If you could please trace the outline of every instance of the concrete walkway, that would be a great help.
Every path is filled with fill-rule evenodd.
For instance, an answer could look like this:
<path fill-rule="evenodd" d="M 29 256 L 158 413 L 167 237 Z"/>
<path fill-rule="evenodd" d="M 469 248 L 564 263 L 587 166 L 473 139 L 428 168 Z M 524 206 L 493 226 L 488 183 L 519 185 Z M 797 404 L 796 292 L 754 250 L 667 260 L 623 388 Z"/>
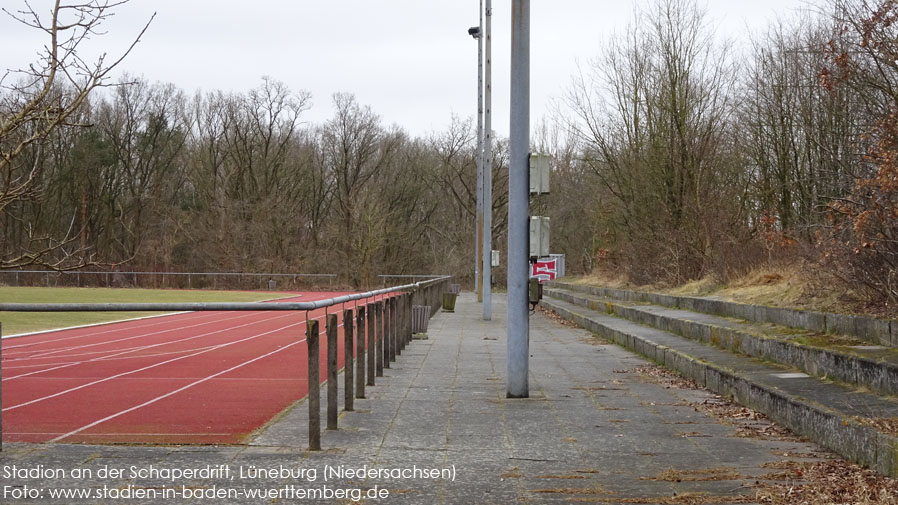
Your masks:
<path fill-rule="evenodd" d="M 6 444 L 0 458 L 0 478 L 6 497 L 0 496 L 1 504 L 52 503 L 83 504 L 180 503 L 353 503 L 361 492 L 363 503 L 417 504 L 664 503 L 704 492 L 701 504 L 744 502 L 755 482 L 774 472 L 769 464 L 791 459 L 810 460 L 832 457 L 817 446 L 792 439 L 749 415 L 730 420 L 721 417 L 729 408 L 709 392 L 689 388 L 630 352 L 598 340 L 584 330 L 560 325 L 537 313 L 531 320 L 530 400 L 505 400 L 505 297 L 494 296 L 493 322 L 480 322 L 480 306 L 469 293 L 460 296 L 455 314 L 439 313 L 430 323 L 429 340 L 414 341 L 356 405 L 356 412 L 341 412 L 340 430 L 322 434 L 322 452 L 306 452 L 307 407 L 303 402 L 268 426 L 245 447 L 151 447 Z M 59 477 L 6 477 L 3 472 L 14 464 L 19 469 L 60 469 Z M 52 490 L 90 490 L 90 499 L 49 497 Z M 14 499 L 13 490 L 43 493 L 36 499 Z M 161 474 L 159 470 L 201 470 L 195 476 Z M 339 469 L 343 464 L 344 475 L 325 480 L 328 467 Z M 98 476 L 103 468 L 124 470 L 120 477 Z M 326 499 L 302 499 L 306 492 L 325 493 Z M 92 475 L 77 477 L 73 469 L 88 469 Z M 365 498 L 366 493 L 381 493 L 381 499 Z M 200 492 L 204 499 L 183 499 Z M 268 493 L 263 499 L 246 493 Z M 144 498 L 120 497 L 129 492 Z"/>

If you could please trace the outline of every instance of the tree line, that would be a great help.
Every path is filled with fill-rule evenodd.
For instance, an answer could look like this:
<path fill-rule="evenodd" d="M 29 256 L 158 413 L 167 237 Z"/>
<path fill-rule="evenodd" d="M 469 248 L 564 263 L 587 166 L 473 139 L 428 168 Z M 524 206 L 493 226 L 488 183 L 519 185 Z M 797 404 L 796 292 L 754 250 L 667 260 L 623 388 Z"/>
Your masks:
<path fill-rule="evenodd" d="M 311 106 L 311 96 L 266 77 L 258 87 L 243 93 L 207 92 L 189 96 L 174 86 L 126 76 L 123 83 L 81 105 L 70 121 L 87 127 L 57 128 L 45 141 L 28 149 L 14 161 L 20 172 L 41 166 L 34 197 L 15 200 L 4 209 L 1 234 L 6 268 L 45 262 L 65 269 L 89 263 L 127 265 L 127 269 L 157 271 L 334 272 L 353 287 L 372 286 L 380 273 L 403 274 L 439 272 L 463 273 L 473 260 L 475 152 L 473 131 L 468 123 L 457 119 L 447 131 L 424 138 L 412 138 L 399 127 L 387 127 L 379 116 L 349 93 L 333 95 L 334 116 L 320 125 L 309 125 L 302 116 Z M 36 249 L 34 236 L 64 244 L 36 261 L 20 252 Z M 499 155 L 494 174 L 500 181 L 508 170 Z M 493 204 L 498 216 L 504 212 L 504 200 L 500 195 Z M 498 218 L 494 233 L 500 237 L 505 220 Z"/>
<path fill-rule="evenodd" d="M 598 269 L 623 273 L 632 282 L 677 284 L 708 276 L 727 279 L 768 263 L 803 261 L 866 301 L 888 306 L 898 297 L 898 7 L 893 0 L 824 0 L 755 34 L 746 48 L 725 40 L 695 0 L 656 0 L 636 10 L 631 24 L 606 44 L 565 90 L 558 113 L 532 128 L 532 150 L 554 154 L 553 194 L 532 203 L 531 212 L 552 217 L 552 251 L 567 254 L 569 271 L 582 274 Z M 41 264 L 63 269 L 88 263 L 126 264 L 134 270 L 187 271 L 209 270 L 335 272 L 356 288 L 373 284 L 377 273 L 449 273 L 472 285 L 475 200 L 476 137 L 471 120 L 455 118 L 444 131 L 416 137 L 384 120 L 350 94 L 333 95 L 334 116 L 318 125 L 304 120 L 313 98 L 271 78 L 243 93 L 204 92 L 190 96 L 172 85 L 128 77 L 72 106 L 70 116 L 40 137 L 41 115 L 0 136 L 3 155 L 35 136 L 2 166 L 5 185 L 0 192 L 0 266 L 7 268 Z M 504 251 L 508 170 L 505 140 L 494 145 L 493 242 Z M 0 115 L 7 123 L 47 81 L 46 73 L 20 86 L 6 86 L 0 95 Z M 83 86 L 58 82 L 48 92 L 44 112 L 73 104 Z"/>
<path fill-rule="evenodd" d="M 762 265 L 799 261 L 863 301 L 893 307 L 898 295 L 898 172 L 895 167 L 898 144 L 898 5 L 892 0 L 823 0 L 791 17 L 780 19 L 753 37 L 748 49 L 739 48 L 714 32 L 712 22 L 694 0 L 659 0 L 638 11 L 632 24 L 609 42 L 567 91 L 559 130 L 543 136 L 558 154 L 558 178 L 565 186 L 552 211 L 563 225 L 555 234 L 584 269 L 602 268 L 623 271 L 632 282 L 678 284 L 708 276 L 726 280 Z M 564 198 L 564 191 L 576 192 L 576 203 Z"/>

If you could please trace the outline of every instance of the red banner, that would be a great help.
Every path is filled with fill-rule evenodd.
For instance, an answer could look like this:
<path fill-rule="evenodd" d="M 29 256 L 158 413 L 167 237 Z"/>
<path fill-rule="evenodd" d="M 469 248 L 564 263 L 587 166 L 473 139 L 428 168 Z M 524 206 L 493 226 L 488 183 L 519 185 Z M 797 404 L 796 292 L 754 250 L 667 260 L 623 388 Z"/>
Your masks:
<path fill-rule="evenodd" d="M 538 278 L 540 283 L 542 283 L 548 280 L 555 280 L 557 275 L 557 259 L 550 259 L 552 260 L 537 261 L 531 265 L 531 278 Z"/>

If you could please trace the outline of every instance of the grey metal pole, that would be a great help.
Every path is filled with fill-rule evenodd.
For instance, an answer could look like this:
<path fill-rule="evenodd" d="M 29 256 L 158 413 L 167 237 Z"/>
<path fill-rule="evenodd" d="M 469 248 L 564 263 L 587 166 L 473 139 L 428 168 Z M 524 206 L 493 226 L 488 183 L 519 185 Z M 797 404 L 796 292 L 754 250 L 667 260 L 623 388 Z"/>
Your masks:
<path fill-rule="evenodd" d="M 530 0 L 512 0 L 511 88 L 510 129 L 509 199 L 508 236 L 508 277 L 507 284 L 508 298 L 507 321 L 507 398 L 525 398 L 529 396 L 528 374 L 529 370 L 529 311 L 528 307 L 529 227 L 529 177 L 528 164 L 529 142 L 529 50 Z"/>
<path fill-rule="evenodd" d="M 485 82 L 484 145 L 482 150 L 484 179 L 483 190 L 483 252 L 482 261 L 483 302 L 483 320 L 488 322 L 492 318 L 491 295 L 492 210 L 492 130 L 491 125 L 492 63 L 491 59 L 492 45 L 491 35 L 492 27 L 492 0 L 486 0 L 486 20 L 484 33 L 486 53 Z"/>
<path fill-rule="evenodd" d="M 485 201 L 483 197 L 484 178 L 484 153 L 483 149 L 484 107 L 484 78 L 483 55 L 484 46 L 483 27 L 483 0 L 481 0 L 479 8 L 479 32 L 475 37 L 478 42 L 478 115 L 477 138 L 477 155 L 476 159 L 477 169 L 476 203 L 475 246 L 475 290 L 479 301 L 483 301 L 483 273 L 480 267 L 480 260 L 482 253 L 484 230 L 483 220 L 484 216 Z"/>

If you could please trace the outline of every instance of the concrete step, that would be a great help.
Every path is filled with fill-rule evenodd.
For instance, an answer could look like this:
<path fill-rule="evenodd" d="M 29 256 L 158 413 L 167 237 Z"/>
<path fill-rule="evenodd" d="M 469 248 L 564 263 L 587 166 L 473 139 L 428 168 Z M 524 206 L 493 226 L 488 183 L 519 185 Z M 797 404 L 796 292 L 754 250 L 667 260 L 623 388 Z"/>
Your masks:
<path fill-rule="evenodd" d="M 898 400 L 815 378 L 790 367 L 736 354 L 666 331 L 649 327 L 596 310 L 552 298 L 545 298 L 542 303 L 547 308 L 608 340 L 616 343 L 670 368 L 719 394 L 730 397 L 741 404 L 765 414 L 775 421 L 855 462 L 868 466 L 885 475 L 898 477 Z"/>
<path fill-rule="evenodd" d="M 602 311 L 699 341 L 726 350 L 791 366 L 811 375 L 868 388 L 875 392 L 886 395 L 898 395 L 898 348 L 872 345 L 861 340 L 770 324 L 755 323 L 644 303 L 622 302 L 570 290 L 549 288 L 546 295 L 581 306 Z"/>
<path fill-rule="evenodd" d="M 767 323 L 825 333 L 852 336 L 876 345 L 898 347 L 898 321 L 894 321 L 867 317 L 773 307 L 733 302 L 712 297 L 682 296 L 602 287 L 553 281 L 548 283 L 548 287 L 575 291 L 622 301 L 648 303 L 726 317 L 733 317 L 748 321 Z"/>

